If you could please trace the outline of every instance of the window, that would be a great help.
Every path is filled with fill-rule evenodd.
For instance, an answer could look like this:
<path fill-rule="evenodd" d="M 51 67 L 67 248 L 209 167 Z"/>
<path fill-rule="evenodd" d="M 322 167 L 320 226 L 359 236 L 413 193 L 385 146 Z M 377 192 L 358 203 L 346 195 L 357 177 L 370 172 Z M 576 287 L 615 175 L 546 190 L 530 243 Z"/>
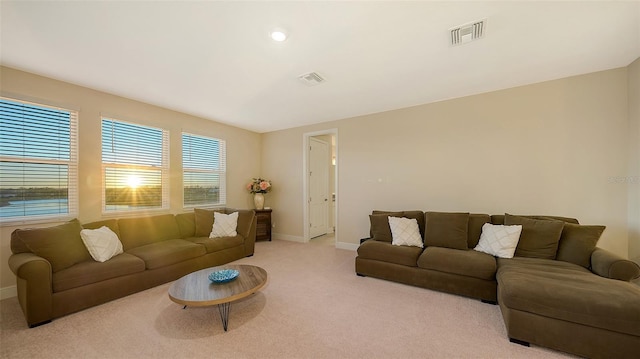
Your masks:
<path fill-rule="evenodd" d="M 36 220 L 50 220 L 74 217 L 78 214 L 77 195 L 77 112 L 53 107 L 10 99 L 1 97 L 0 102 L 0 222 L 20 222 Z"/>
<path fill-rule="evenodd" d="M 183 174 L 184 202 L 184 207 L 191 207 L 211 205 L 222 205 L 226 203 L 226 148 L 225 141 L 219 139 L 204 137 L 186 133 L 182 133 Z"/>
<path fill-rule="evenodd" d="M 103 117 L 102 124 L 103 210 L 107 212 L 144 210 L 151 209 L 167 209 L 169 205 L 168 167 L 169 155 L 169 134 L 166 130 L 138 125 Z"/>

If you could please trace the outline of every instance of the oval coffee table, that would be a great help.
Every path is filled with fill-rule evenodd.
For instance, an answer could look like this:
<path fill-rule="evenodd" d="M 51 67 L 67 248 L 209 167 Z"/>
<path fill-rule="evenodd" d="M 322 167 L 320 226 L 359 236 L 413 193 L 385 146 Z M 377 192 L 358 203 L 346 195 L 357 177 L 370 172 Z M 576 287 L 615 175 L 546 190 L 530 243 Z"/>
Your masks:
<path fill-rule="evenodd" d="M 227 331 L 228 322 L 231 302 L 240 299 L 247 297 L 260 289 L 266 284 L 267 276 L 267 272 L 263 269 L 259 267 L 250 265 L 223 265 L 204 269 L 186 275 L 174 282 L 170 287 L 168 293 L 171 300 L 186 307 L 191 305 L 195 307 L 217 305 L 225 331 Z M 224 269 L 234 269 L 239 271 L 238 278 L 226 283 L 213 283 L 208 278 L 209 274 L 215 271 Z"/>

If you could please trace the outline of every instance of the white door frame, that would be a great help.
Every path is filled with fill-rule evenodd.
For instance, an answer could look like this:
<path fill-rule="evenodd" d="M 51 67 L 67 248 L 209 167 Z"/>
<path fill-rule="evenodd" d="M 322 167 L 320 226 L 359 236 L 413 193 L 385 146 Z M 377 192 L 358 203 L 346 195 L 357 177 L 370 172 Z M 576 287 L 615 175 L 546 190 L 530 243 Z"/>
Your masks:
<path fill-rule="evenodd" d="M 305 243 L 310 241 L 309 227 L 310 223 L 309 218 L 309 178 L 308 174 L 309 168 L 309 154 L 310 138 L 315 136 L 326 135 L 334 135 L 336 146 L 336 161 L 335 174 L 333 180 L 335 184 L 335 209 L 334 213 L 335 239 L 336 246 L 339 241 L 338 238 L 338 225 L 339 227 L 338 218 L 339 207 L 338 204 L 339 199 L 338 192 L 338 129 L 336 128 L 331 129 L 306 133 L 303 134 L 303 197 L 303 227 L 304 235 L 303 240 Z"/>

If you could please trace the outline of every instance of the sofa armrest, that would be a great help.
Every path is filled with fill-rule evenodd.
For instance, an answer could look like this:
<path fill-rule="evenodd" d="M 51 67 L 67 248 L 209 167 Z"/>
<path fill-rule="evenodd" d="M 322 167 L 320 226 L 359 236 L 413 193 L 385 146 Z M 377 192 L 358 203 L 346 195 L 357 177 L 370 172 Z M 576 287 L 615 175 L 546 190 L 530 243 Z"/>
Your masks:
<path fill-rule="evenodd" d="M 252 211 L 253 215 L 251 223 L 250 230 L 246 238 L 245 239 L 245 256 L 250 256 L 254 254 L 255 246 L 257 231 L 257 216 L 255 216 L 255 212 Z"/>
<path fill-rule="evenodd" d="M 16 276 L 18 299 L 28 324 L 31 327 L 50 321 L 53 317 L 52 282 L 52 270 L 51 265 L 47 260 L 32 253 L 18 253 L 10 256 L 8 263 L 11 270 Z"/>
<path fill-rule="evenodd" d="M 640 275 L 640 267 L 635 262 L 628 260 L 601 248 L 596 248 L 591 255 L 591 271 L 603 277 L 625 281 L 629 281 L 639 277 Z"/>
<path fill-rule="evenodd" d="M 244 209 L 225 208 L 224 211 L 227 214 L 238 212 L 237 233 L 243 237 L 244 237 L 245 256 L 249 256 L 254 254 L 255 245 L 257 229 L 257 218 L 254 210 Z"/>

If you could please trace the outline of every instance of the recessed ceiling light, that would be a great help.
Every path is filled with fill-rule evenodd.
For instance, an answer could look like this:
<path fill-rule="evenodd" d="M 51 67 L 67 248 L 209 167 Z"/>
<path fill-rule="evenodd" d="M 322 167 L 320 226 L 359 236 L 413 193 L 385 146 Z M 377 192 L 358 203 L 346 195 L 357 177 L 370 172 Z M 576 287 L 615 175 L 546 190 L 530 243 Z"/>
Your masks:
<path fill-rule="evenodd" d="M 273 30 L 270 35 L 273 40 L 278 42 L 282 42 L 286 40 L 287 38 L 287 34 L 282 30 Z"/>

